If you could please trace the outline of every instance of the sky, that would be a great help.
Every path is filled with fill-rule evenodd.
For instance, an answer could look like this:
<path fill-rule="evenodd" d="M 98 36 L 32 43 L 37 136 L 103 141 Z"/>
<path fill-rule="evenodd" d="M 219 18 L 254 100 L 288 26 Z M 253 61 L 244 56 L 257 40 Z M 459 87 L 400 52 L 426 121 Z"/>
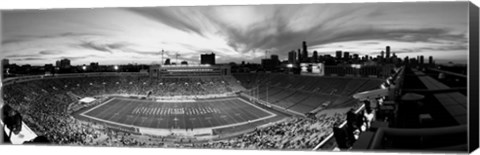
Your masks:
<path fill-rule="evenodd" d="M 445 62 L 466 63 L 468 56 L 468 2 L 410 2 L 408 3 L 359 3 L 325 4 L 271 5 L 218 6 L 172 7 L 106 8 L 76 9 L 2 10 L 2 32 L 1 57 L 9 59 L 11 63 L 37 65 L 54 64 L 56 60 L 67 58 L 71 60 L 73 65 L 89 64 L 94 61 L 103 64 L 122 64 L 133 63 L 146 64 L 159 63 L 162 59 L 162 49 L 164 53 L 164 59 L 169 58 L 174 62 L 187 61 L 191 64 L 199 64 L 200 54 L 215 52 L 218 63 L 239 62 L 243 61 L 257 63 L 267 55 L 276 54 L 282 59 L 287 59 L 288 52 L 300 49 L 303 41 L 307 41 L 309 56 L 314 50 L 321 54 L 333 54 L 338 50 L 364 55 L 377 55 L 388 46 L 399 57 L 433 56 L 437 62 Z"/>

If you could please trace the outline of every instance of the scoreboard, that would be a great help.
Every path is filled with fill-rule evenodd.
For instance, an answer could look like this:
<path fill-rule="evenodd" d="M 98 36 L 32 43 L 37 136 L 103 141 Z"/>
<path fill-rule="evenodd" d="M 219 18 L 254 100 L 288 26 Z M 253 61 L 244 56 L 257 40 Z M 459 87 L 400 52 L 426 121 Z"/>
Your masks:
<path fill-rule="evenodd" d="M 301 75 L 319 76 L 324 76 L 325 74 L 325 67 L 323 63 L 302 63 L 300 64 L 301 70 Z"/>

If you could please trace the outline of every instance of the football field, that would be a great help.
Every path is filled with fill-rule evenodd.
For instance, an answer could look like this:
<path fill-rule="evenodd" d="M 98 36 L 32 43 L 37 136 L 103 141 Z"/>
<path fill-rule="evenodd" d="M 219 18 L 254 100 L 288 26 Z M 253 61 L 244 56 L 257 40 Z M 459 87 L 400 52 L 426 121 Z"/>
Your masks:
<path fill-rule="evenodd" d="M 162 129 L 177 129 L 208 128 L 229 126 L 233 126 L 247 122 L 252 122 L 269 118 L 275 116 L 275 114 L 260 108 L 240 98 L 230 98 L 206 100 L 201 100 L 193 102 L 160 102 L 145 100 L 122 98 L 113 98 L 80 114 L 84 116 L 95 120 L 123 126 L 132 127 L 157 128 Z"/>

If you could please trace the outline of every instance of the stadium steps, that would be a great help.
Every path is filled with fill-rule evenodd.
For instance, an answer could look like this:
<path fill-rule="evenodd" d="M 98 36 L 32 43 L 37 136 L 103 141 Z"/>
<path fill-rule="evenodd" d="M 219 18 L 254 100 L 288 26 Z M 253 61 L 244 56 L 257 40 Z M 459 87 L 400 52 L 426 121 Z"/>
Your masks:
<path fill-rule="evenodd" d="M 287 107 L 285 108 L 290 109 L 291 107 L 295 107 L 293 106 L 300 104 L 311 96 L 315 94 L 309 94 L 299 100 L 294 104 Z"/>
<path fill-rule="evenodd" d="M 345 96 L 351 95 L 356 92 L 358 92 L 358 90 L 368 83 L 369 80 L 360 80 L 363 81 L 356 84 L 355 84 L 352 88 L 350 84 L 346 86 L 348 87 L 346 88 L 345 88 L 343 92 L 340 93 Z M 350 81 L 353 82 L 355 82 L 355 80 Z"/>
<path fill-rule="evenodd" d="M 283 99 L 284 98 L 288 97 L 294 94 L 295 92 L 295 91 L 287 89 L 282 89 L 282 91 L 281 92 L 274 94 L 276 95 L 269 96 L 269 102 L 274 104 Z"/>
<path fill-rule="evenodd" d="M 290 105 L 294 105 L 299 102 L 297 102 L 293 99 L 290 98 L 295 98 L 297 93 L 299 92 L 294 91 L 293 93 L 282 98 L 281 98 L 272 104 L 275 104 L 285 108 L 292 106 Z"/>
<path fill-rule="evenodd" d="M 260 89 L 260 99 L 264 100 L 266 99 L 266 95 L 268 95 L 269 100 L 271 98 L 273 98 L 271 97 L 279 94 L 283 92 L 284 90 L 283 88 L 269 87 L 268 94 L 265 93 L 267 93 L 266 90 L 267 89 Z"/>

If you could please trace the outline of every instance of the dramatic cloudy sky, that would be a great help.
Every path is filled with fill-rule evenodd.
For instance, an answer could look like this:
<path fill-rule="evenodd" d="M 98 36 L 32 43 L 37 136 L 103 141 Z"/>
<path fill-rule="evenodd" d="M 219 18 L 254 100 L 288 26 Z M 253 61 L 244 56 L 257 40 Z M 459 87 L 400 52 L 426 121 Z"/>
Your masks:
<path fill-rule="evenodd" d="M 388 45 L 399 57 L 421 55 L 432 56 L 439 62 L 453 61 L 466 64 L 468 44 L 468 19 L 466 2 L 424 3 L 379 3 L 292 5 L 221 6 L 180 7 L 132 8 L 59 9 L 49 10 L 16 10 L 2 11 L 2 57 L 8 58 L 12 63 L 42 65 L 63 58 L 70 58 L 73 64 L 88 64 L 95 61 L 104 64 L 144 63 L 159 62 L 161 58 L 160 51 L 165 49 L 165 57 L 175 59 L 175 54 L 179 53 L 179 60 L 186 60 L 190 63 L 198 63 L 200 54 L 214 52 L 217 56 L 217 62 L 239 62 L 243 60 L 250 62 L 257 62 L 265 56 L 265 50 L 271 54 L 278 54 L 281 59 L 286 59 L 287 52 L 301 48 L 301 41 L 307 41 L 310 53 L 316 50 L 321 54 L 332 54 L 337 50 L 347 51 L 360 54 L 377 54 Z"/>

